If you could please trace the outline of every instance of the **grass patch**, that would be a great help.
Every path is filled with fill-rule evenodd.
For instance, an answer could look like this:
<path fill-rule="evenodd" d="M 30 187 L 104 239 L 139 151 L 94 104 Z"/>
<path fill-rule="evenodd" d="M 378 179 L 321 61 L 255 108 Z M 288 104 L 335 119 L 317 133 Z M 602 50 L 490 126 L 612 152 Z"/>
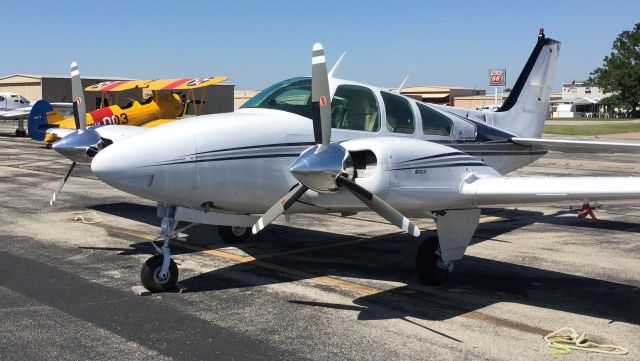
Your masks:
<path fill-rule="evenodd" d="M 585 135 L 589 136 L 600 135 L 625 133 L 640 132 L 640 123 L 628 123 L 630 124 L 622 123 L 616 124 L 588 125 L 545 125 L 543 132 L 546 134 L 571 135 Z"/>
<path fill-rule="evenodd" d="M 548 118 L 545 120 L 560 121 L 628 121 L 637 120 L 637 118 L 600 118 L 594 117 L 590 118 L 582 117 L 575 117 L 573 118 Z"/>

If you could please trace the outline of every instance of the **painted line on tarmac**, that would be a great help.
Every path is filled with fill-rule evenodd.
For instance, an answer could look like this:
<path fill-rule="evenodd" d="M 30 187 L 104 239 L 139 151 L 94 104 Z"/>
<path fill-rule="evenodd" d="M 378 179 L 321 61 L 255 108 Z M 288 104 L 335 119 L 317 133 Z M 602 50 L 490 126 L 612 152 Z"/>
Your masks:
<path fill-rule="evenodd" d="M 436 301 L 423 297 L 413 296 L 391 290 L 386 290 L 334 277 L 320 275 L 267 262 L 255 257 L 240 255 L 229 252 L 196 245 L 183 241 L 171 241 L 172 245 L 178 247 L 241 263 L 246 263 L 287 275 L 303 280 L 359 293 L 368 296 L 381 294 L 383 299 L 387 299 L 392 307 L 394 302 L 399 302 L 449 314 L 453 317 L 459 317 L 482 322 L 495 326 L 503 327 L 537 335 L 549 334 L 549 330 L 510 320 L 489 315 L 475 310 L 471 310 Z M 149 241 L 155 239 L 157 235 L 104 223 L 91 224 L 104 229 L 122 233 Z M 485 217 L 487 222 L 501 220 L 501 217 Z M 334 247 L 343 246 L 346 242 L 338 242 Z M 349 242 L 363 242 L 367 239 L 346 241 Z"/>

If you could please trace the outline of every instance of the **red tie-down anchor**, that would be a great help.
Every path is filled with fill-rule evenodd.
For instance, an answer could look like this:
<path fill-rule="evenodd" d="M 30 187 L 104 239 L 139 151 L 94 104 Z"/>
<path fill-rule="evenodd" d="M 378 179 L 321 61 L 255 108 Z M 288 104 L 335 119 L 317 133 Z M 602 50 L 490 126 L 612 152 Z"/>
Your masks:
<path fill-rule="evenodd" d="M 588 202 L 584 203 L 583 203 L 582 207 L 578 214 L 577 218 L 584 218 L 588 216 L 590 216 L 596 224 L 598 224 L 598 220 L 593 211 L 596 208 L 591 207 L 589 203 Z"/>

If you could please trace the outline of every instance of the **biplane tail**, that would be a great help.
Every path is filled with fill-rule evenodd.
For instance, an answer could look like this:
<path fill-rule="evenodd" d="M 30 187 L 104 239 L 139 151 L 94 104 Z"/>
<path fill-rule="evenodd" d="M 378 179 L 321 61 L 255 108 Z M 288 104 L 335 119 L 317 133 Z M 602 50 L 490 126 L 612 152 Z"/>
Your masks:
<path fill-rule="evenodd" d="M 49 124 L 47 113 L 53 113 L 51 114 L 57 113 L 53 108 L 50 103 L 45 100 L 38 100 L 33 106 L 29 114 L 27 126 L 28 128 L 28 133 L 31 139 L 40 141 L 44 140 L 46 134 L 46 130 L 51 127 L 50 122 Z"/>

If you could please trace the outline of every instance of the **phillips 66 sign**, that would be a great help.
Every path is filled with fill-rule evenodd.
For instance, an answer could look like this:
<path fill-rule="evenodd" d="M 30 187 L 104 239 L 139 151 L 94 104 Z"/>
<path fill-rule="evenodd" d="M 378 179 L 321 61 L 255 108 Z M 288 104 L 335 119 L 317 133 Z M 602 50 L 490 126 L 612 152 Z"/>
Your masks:
<path fill-rule="evenodd" d="M 489 69 L 489 86 L 506 86 L 506 69 Z"/>

